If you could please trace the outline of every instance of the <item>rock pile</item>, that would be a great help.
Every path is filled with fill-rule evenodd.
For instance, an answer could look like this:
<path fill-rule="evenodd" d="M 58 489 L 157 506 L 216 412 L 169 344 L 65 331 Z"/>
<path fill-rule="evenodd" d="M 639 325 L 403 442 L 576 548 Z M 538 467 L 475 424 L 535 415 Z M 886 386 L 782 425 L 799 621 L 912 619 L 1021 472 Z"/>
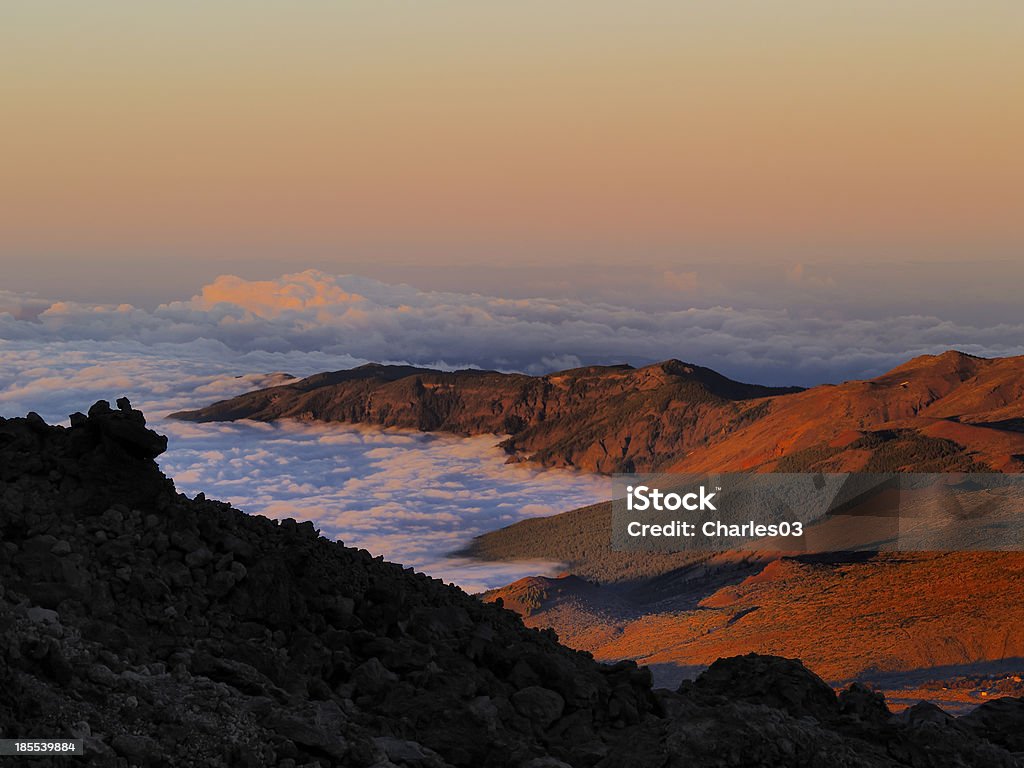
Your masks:
<path fill-rule="evenodd" d="M 318 536 L 312 524 L 249 516 L 221 502 L 179 495 L 154 463 L 167 441 L 146 428 L 144 417 L 122 398 L 116 410 L 100 402 L 66 428 L 47 426 L 37 415 L 0 421 L 0 738 L 81 737 L 92 766 L 373 766 L 380 768 L 627 766 L 1017 766 L 1024 701 L 998 700 L 959 720 L 922 711 L 894 718 L 872 692 L 857 685 L 839 697 L 795 661 L 759 656 L 724 660 L 678 692 L 651 691 L 649 673 L 629 661 L 607 666 L 560 645 L 553 633 L 526 629 L 517 616 L 435 580 Z M 65 764 L 68 758 L 31 758 L 30 765 Z"/>

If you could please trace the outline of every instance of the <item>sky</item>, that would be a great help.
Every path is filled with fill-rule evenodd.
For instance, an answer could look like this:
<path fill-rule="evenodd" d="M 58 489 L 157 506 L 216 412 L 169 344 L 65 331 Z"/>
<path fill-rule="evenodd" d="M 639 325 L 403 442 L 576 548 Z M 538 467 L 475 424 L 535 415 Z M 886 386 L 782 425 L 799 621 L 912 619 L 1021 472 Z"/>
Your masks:
<path fill-rule="evenodd" d="M 1024 45 L 1024 6 L 1016 0 L 677 3 L 665 1 L 508 3 L 285 2 L 273 0 L 154 3 L 42 0 L 0 6 L 0 259 L 3 288 L 58 298 L 149 306 L 181 299 L 224 273 L 265 280 L 311 268 L 440 290 L 518 297 L 557 295 L 637 305 L 637 292 L 663 285 L 666 274 L 707 273 L 732 264 L 731 274 L 867 272 L 893 265 L 919 275 L 945 263 L 950 274 L 930 293 L 933 304 L 951 305 L 949 293 L 966 281 L 980 313 L 1019 269 L 1024 238 Z M 765 285 L 763 307 L 782 305 L 792 294 L 782 278 Z M 854 299 L 869 303 L 875 293 L 861 276 Z M 912 274 L 888 289 L 893 295 L 917 285 Z"/>
<path fill-rule="evenodd" d="M 953 348 L 989 356 L 1022 352 L 1024 251 L 1024 4 L 998 0 L 915 2 L 507 3 L 281 2 L 274 0 L 155 3 L 43 1 L 0 5 L 0 338 L 20 343 L 179 344 L 183 354 L 322 351 L 329 360 L 367 359 L 543 372 L 575 365 L 684 359 L 750 382 L 808 385 L 876 375 L 913 356 Z"/>

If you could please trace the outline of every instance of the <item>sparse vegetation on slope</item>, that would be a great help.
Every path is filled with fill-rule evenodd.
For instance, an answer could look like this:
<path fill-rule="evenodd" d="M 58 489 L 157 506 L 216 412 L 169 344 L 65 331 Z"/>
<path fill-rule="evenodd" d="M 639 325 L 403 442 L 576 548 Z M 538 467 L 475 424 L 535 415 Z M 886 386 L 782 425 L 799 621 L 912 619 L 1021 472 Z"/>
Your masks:
<path fill-rule="evenodd" d="M 568 571 L 583 578 L 600 583 L 636 581 L 658 576 L 707 558 L 707 554 L 688 552 L 674 553 L 616 552 L 611 549 L 611 502 L 604 502 L 553 516 L 527 519 L 501 529 L 477 537 L 463 550 L 453 554 L 487 561 L 542 560 L 563 563 Z"/>

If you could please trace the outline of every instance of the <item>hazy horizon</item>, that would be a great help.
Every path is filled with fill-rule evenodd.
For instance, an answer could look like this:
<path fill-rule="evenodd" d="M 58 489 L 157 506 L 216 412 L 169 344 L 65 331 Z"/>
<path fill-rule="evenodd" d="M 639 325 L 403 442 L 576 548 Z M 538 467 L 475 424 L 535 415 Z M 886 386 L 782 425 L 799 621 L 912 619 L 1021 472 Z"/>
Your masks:
<path fill-rule="evenodd" d="M 622 304 L 621 275 L 655 286 L 666 272 L 685 277 L 707 265 L 782 274 L 803 264 L 807 277 L 909 264 L 924 273 L 960 266 L 930 286 L 931 300 L 944 306 L 1006 301 L 1005 282 L 1022 277 L 1024 136 L 1024 5 L 1010 1 L 903 3 L 678 4 L 660 0 L 630 5 L 566 2 L 543 7 L 448 2 L 428 4 L 346 3 L 149 4 L 104 0 L 92 3 L 13 3 L 0 10 L 0 82 L 5 139 L 0 151 L 0 252 L 5 288 L 74 300 L 152 305 L 182 298 L 224 273 L 265 280 L 311 268 L 440 290 L 515 297 L 560 296 Z M 790 294 L 771 280 L 761 291 L 765 306 L 782 304 Z M 885 274 L 855 296 L 869 304 L 875 290 L 894 293 Z"/>
<path fill-rule="evenodd" d="M 322 365 L 375 360 L 544 372 L 576 365 L 685 359 L 749 382 L 810 385 L 876 375 L 912 356 L 954 348 L 987 356 L 1024 353 L 1024 312 L 1017 287 L 1024 281 L 1024 155 L 1019 148 L 1024 129 L 1024 6 L 1002 0 L 917 6 L 881 2 L 687 5 L 658 0 L 632 5 L 568 2 L 537 8 L 452 1 L 419 6 L 353 2 L 149 5 L 109 0 L 82 5 L 59 1 L 0 8 L 0 83 L 6 140 L 0 148 L 0 343 L 134 356 L 157 344 L 186 360 L 239 361 L 294 352 Z"/>
<path fill-rule="evenodd" d="M 1000 281 L 992 292 L 1002 298 L 956 305 L 934 302 L 935 284 L 920 280 L 916 291 L 870 290 L 883 277 L 890 287 L 914 275 L 890 268 L 877 272 L 828 273 L 798 264 L 782 272 L 731 274 L 725 271 L 665 272 L 654 282 L 626 273 L 598 300 L 584 283 L 582 297 L 565 296 L 556 282 L 538 295 L 524 296 L 422 289 L 414 285 L 308 270 L 259 281 L 225 274 L 170 301 L 145 306 L 122 300 L 100 303 L 0 290 L 0 353 L 29 350 L 56 355 L 99 353 L 128 361 L 153 353 L 218 368 L 233 360 L 238 376 L 279 370 L 302 376 L 372 361 L 446 367 L 474 367 L 539 374 L 586 365 L 625 363 L 642 365 L 674 357 L 712 368 L 735 379 L 756 383 L 806 386 L 876 376 L 916 356 L 954 349 L 986 357 L 1024 354 L 1024 318 L 1016 304 L 1015 281 Z M 971 283 L 963 279 L 958 288 L 968 297 Z M 11 381 L 24 394 L 25 383 Z"/>

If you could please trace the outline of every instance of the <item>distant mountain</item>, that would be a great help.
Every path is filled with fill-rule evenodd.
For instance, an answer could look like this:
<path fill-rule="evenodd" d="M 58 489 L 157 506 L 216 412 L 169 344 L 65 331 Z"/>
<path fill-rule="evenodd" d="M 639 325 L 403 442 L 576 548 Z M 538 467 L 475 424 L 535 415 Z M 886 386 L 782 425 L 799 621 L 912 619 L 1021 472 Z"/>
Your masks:
<path fill-rule="evenodd" d="M 640 471 L 942 471 L 1024 471 L 1024 357 L 984 359 L 956 352 L 918 357 L 878 378 L 803 389 L 766 387 L 736 382 L 706 368 L 672 360 L 636 369 L 628 366 L 586 367 L 537 377 L 472 370 L 444 372 L 405 366 L 368 365 L 252 392 L 201 409 L 173 414 L 176 418 L 197 421 L 298 419 L 372 424 L 460 434 L 503 434 L 502 446 L 516 459 L 606 473 Z"/>
<path fill-rule="evenodd" d="M 681 452 L 705 444 L 716 432 L 735 430 L 752 412 L 749 402 L 799 390 L 795 388 L 775 388 L 739 383 L 707 369 L 672 360 L 638 369 L 629 366 L 585 367 L 539 377 L 472 370 L 446 372 L 402 366 L 367 365 L 352 370 L 319 374 L 291 384 L 259 390 L 197 410 L 171 414 L 176 418 L 195 421 L 227 421 L 245 418 L 268 422 L 285 418 L 372 424 L 460 434 L 506 434 L 503 446 L 513 456 L 553 466 L 572 466 L 599 472 L 645 470 L 674 460 Z"/>
<path fill-rule="evenodd" d="M 738 429 L 713 440 L 703 448 L 666 465 L 676 471 L 734 470 L 821 471 L 1024 471 L 1024 357 L 985 359 L 951 351 L 935 356 L 920 356 L 875 379 L 823 386 L 768 400 L 761 418 L 749 420 Z"/>

